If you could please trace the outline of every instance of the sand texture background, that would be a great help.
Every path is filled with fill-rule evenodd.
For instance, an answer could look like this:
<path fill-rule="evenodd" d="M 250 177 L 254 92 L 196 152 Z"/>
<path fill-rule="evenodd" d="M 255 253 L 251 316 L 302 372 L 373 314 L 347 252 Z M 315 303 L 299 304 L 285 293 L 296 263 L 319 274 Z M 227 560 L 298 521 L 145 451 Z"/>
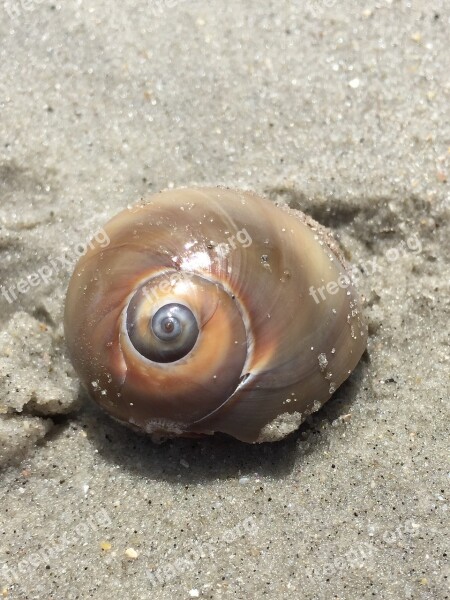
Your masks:
<path fill-rule="evenodd" d="M 445 0 L 314 1 L 250 0 L 83 1 L 9 0 L 0 4 L 0 451 L 3 468 L 1 488 L 0 597 L 15 599 L 249 599 L 449 599 L 449 348 L 450 6 Z M 370 327 L 369 350 L 350 379 L 321 410 L 284 442 L 252 446 L 221 437 L 201 440 L 177 440 L 158 446 L 113 422 L 84 397 L 65 353 L 62 324 L 63 299 L 78 247 L 115 213 L 147 194 L 164 188 L 194 184 L 244 187 L 299 208 L 331 228 L 358 269 Z"/>

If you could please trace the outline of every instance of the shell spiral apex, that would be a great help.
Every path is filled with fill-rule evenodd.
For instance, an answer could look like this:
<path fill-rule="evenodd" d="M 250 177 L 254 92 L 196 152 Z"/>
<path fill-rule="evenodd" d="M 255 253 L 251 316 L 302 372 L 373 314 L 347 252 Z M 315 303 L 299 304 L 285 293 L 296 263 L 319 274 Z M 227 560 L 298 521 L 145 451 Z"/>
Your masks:
<path fill-rule="evenodd" d="M 245 442 L 276 441 L 296 429 L 305 418 L 327 401 L 354 369 L 366 347 L 367 329 L 362 317 L 360 301 L 340 253 L 326 230 L 301 212 L 277 205 L 252 193 L 219 188 L 166 190 L 113 217 L 103 228 L 107 245 L 91 244 L 77 264 L 69 284 L 65 309 L 65 335 L 70 356 L 77 372 L 91 396 L 115 419 L 157 437 L 225 433 Z"/>

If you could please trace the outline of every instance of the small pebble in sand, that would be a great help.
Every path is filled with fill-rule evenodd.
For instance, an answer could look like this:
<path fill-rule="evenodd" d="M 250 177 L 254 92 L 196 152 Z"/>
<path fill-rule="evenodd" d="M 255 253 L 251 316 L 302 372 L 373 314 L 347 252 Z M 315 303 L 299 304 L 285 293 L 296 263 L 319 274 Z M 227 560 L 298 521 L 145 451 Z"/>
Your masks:
<path fill-rule="evenodd" d="M 133 560 L 137 558 L 138 557 L 138 553 L 134 548 L 130 547 L 125 551 L 125 556 L 129 559 Z"/>
<path fill-rule="evenodd" d="M 102 541 L 100 545 L 101 549 L 106 552 L 110 551 L 112 547 L 111 543 L 110 543 L 106 541 Z"/>

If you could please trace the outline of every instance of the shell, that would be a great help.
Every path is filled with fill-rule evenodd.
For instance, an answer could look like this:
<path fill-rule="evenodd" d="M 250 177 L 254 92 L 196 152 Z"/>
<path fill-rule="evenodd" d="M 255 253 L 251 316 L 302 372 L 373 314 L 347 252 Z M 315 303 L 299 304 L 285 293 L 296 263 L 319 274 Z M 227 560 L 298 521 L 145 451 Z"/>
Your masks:
<path fill-rule="evenodd" d="M 113 417 L 156 438 L 222 432 L 245 442 L 272 441 L 286 436 L 332 395 L 354 369 L 366 347 L 367 333 L 357 293 L 347 273 L 345 263 L 334 241 L 324 228 L 300 212 L 273 203 L 248 192 L 218 188 L 166 190 L 110 219 L 103 231 L 107 246 L 92 242 L 76 266 L 69 285 L 65 311 L 65 335 L 73 365 L 91 396 Z"/>

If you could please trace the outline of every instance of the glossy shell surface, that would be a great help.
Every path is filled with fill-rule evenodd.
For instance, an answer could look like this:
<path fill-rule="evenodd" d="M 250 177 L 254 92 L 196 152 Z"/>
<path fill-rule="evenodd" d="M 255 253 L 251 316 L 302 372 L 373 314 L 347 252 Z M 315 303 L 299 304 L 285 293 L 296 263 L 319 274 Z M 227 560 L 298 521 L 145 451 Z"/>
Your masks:
<path fill-rule="evenodd" d="M 349 280 L 343 258 L 327 231 L 302 213 L 275 204 L 252 193 L 218 188 L 195 188 L 164 191 L 113 217 L 103 228 L 107 245 L 92 244 L 78 262 L 69 285 L 65 314 L 65 335 L 73 365 L 91 396 L 116 419 L 158 437 L 222 432 L 247 442 L 278 440 L 296 428 L 309 414 L 321 406 L 351 373 L 365 349 L 367 333 L 357 292 Z"/>

